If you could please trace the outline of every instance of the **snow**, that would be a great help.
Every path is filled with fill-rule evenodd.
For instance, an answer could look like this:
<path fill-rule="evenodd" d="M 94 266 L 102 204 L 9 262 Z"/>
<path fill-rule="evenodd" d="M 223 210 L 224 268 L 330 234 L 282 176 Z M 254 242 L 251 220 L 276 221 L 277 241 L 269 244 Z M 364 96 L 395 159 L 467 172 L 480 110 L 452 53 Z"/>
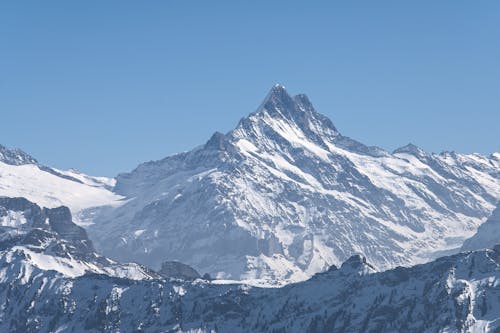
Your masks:
<path fill-rule="evenodd" d="M 312 279 L 283 287 L 256 287 L 227 280 L 208 282 L 197 280 L 192 282 L 176 280 L 149 280 L 133 281 L 105 276 L 89 276 L 76 279 L 57 275 L 50 271 L 33 271 L 30 279 L 22 281 L 13 278 L 9 284 L 0 289 L 0 299 L 4 300 L 0 314 L 0 330 L 6 332 L 16 330 L 28 331 L 34 322 L 39 324 L 38 331 L 53 331 L 54 326 L 64 332 L 97 331 L 101 330 L 126 332 L 134 328 L 149 332 L 197 332 L 201 333 L 238 332 L 327 332 L 339 330 L 347 332 L 493 332 L 500 328 L 500 314 L 498 282 L 500 278 L 500 265 L 497 254 L 492 249 L 442 258 L 434 262 L 409 268 L 401 268 L 375 274 L 363 258 L 348 261 L 345 266 L 316 275 Z M 17 260 L 13 265 L 19 267 Z"/>
<path fill-rule="evenodd" d="M 102 178 L 94 178 L 81 174 L 77 174 L 73 172 L 60 172 L 65 174 L 83 180 L 83 184 L 78 182 L 66 179 L 42 170 L 36 165 L 31 164 L 15 166 L 0 162 L 0 196 L 17 197 L 23 197 L 43 207 L 52 208 L 63 205 L 69 207 L 73 214 L 75 215 L 80 211 L 87 208 L 99 206 L 118 206 L 122 204 L 123 197 L 112 192 L 103 186 L 113 184 L 114 180 Z"/>
<path fill-rule="evenodd" d="M 52 169 L 63 175 L 71 177 L 77 179 L 83 183 L 90 186 L 99 187 L 107 186 L 110 187 L 114 187 L 116 183 L 116 179 L 112 178 L 104 177 L 99 177 L 91 176 L 84 174 L 79 171 L 74 169 L 66 170 L 62 170 L 54 168 Z"/>
<path fill-rule="evenodd" d="M 328 156 L 329 152 L 310 141 L 304 134 L 295 124 L 287 122 L 282 119 L 277 119 L 272 117 L 265 113 L 263 119 L 263 121 L 269 125 L 272 128 L 279 134 L 288 141 L 300 147 L 303 147 L 308 150 L 315 155 L 326 161 L 330 161 Z"/>
<path fill-rule="evenodd" d="M 138 237 L 143 234 L 146 230 L 147 229 L 141 229 L 134 231 L 134 236 L 137 237 Z"/>
<path fill-rule="evenodd" d="M 14 246 L 8 250 L 0 252 L 0 263 L 3 263 L 0 269 L 0 283 L 9 282 L 8 269 L 5 264 L 10 265 L 16 263 L 21 263 L 21 268 L 17 277 L 23 283 L 27 283 L 31 278 L 33 274 L 37 272 L 35 269 L 46 271 L 54 271 L 68 278 L 74 278 L 82 276 L 88 273 L 105 274 L 105 275 L 136 280 L 148 279 L 152 277 L 145 272 L 141 266 L 132 263 L 128 264 L 118 264 L 111 261 L 109 265 L 104 265 L 90 261 L 77 260 L 71 257 L 59 257 L 52 255 L 35 251 L 24 246 Z M 19 257 L 24 259 L 19 262 Z"/>
<path fill-rule="evenodd" d="M 249 141 L 245 139 L 241 139 L 236 143 L 237 145 L 243 153 L 247 154 L 250 153 L 254 153 L 258 151 L 258 148 L 253 144 Z"/>
<path fill-rule="evenodd" d="M 13 211 L 8 211 L 6 216 L 0 216 L 0 226 L 5 226 L 15 228 L 27 223 L 27 221 L 25 217 L 23 212 Z"/>

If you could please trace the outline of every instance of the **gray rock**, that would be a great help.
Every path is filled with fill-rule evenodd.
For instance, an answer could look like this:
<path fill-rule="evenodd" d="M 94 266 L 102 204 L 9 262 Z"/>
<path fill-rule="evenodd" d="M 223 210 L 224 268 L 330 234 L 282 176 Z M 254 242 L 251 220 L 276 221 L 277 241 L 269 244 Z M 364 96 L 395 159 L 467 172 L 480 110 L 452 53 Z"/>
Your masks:
<path fill-rule="evenodd" d="M 163 277 L 168 278 L 182 279 L 185 280 L 194 280 L 202 277 L 196 270 L 189 266 L 185 264 L 175 261 L 167 261 L 162 263 L 161 269 L 157 272 Z"/>

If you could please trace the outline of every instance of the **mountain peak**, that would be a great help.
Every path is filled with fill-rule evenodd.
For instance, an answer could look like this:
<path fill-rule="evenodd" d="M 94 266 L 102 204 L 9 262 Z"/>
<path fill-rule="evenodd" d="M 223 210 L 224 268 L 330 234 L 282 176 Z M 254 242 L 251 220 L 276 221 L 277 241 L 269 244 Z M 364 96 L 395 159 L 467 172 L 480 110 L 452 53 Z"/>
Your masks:
<path fill-rule="evenodd" d="M 266 114 L 272 118 L 284 119 L 295 123 L 300 126 L 309 127 L 310 123 L 315 123 L 315 125 L 322 127 L 327 127 L 337 134 L 339 134 L 332 122 L 326 117 L 317 112 L 316 111 L 309 99 L 305 94 L 299 94 L 292 97 L 283 85 L 276 84 L 271 89 L 258 109 L 253 115 L 259 116 Z"/>
<path fill-rule="evenodd" d="M 227 138 L 223 133 L 216 131 L 206 143 L 204 148 L 219 150 L 225 150 L 227 147 L 229 143 Z"/>
<path fill-rule="evenodd" d="M 402 147 L 400 147 L 393 151 L 393 154 L 404 153 L 416 156 L 422 156 L 426 155 L 425 151 L 419 147 L 411 143 L 408 144 Z"/>
<path fill-rule="evenodd" d="M 316 111 L 306 95 L 302 94 L 296 95 L 292 97 L 282 85 L 275 85 L 271 89 L 257 111 L 242 119 L 236 128 L 228 134 L 230 138 L 242 139 L 243 138 L 250 141 L 257 147 L 259 147 L 259 142 L 283 142 L 287 142 L 294 146 L 301 145 L 311 148 L 311 145 L 317 145 L 319 150 L 327 151 L 328 149 L 326 142 L 334 142 L 340 134 L 332 123 L 330 119 Z M 264 136 L 268 139 L 263 140 Z"/>
<path fill-rule="evenodd" d="M 283 85 L 275 84 L 271 89 L 264 100 L 260 107 L 258 111 L 266 111 L 272 116 L 280 115 L 285 115 L 295 108 L 295 104 L 294 100 L 288 93 Z"/>
<path fill-rule="evenodd" d="M 292 97 L 286 90 L 285 86 L 279 84 L 275 84 L 271 89 L 266 97 L 263 102 L 261 108 L 265 108 L 268 110 L 276 107 L 291 106 L 293 105 L 297 111 L 311 112 L 315 112 L 315 110 L 307 95 L 303 94 L 299 94 Z"/>
<path fill-rule="evenodd" d="M 366 257 L 359 254 L 353 255 L 342 264 L 340 270 L 346 273 L 351 274 L 363 275 L 371 273 L 376 272 L 375 268 L 367 262 Z"/>
<path fill-rule="evenodd" d="M 278 83 L 274 85 L 272 89 L 272 90 L 281 91 L 285 91 L 286 93 L 286 88 L 285 86 Z"/>
<path fill-rule="evenodd" d="M 296 103 L 299 107 L 301 109 L 304 111 L 308 112 L 312 112 L 315 111 L 313 106 L 306 94 L 299 94 L 293 97 L 293 98 Z"/>
<path fill-rule="evenodd" d="M 38 164 L 38 161 L 30 155 L 19 149 L 10 149 L 0 144 L 0 162 L 12 165 Z"/>

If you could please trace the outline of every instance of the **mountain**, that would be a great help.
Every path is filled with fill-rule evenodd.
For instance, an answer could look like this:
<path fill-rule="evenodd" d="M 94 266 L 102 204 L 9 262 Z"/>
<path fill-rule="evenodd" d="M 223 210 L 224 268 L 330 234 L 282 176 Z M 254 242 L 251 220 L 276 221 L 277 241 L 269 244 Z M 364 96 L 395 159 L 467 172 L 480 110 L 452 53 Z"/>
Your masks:
<path fill-rule="evenodd" d="M 6 266 L 0 267 L 0 332 L 197 332 L 201 333 L 278 332 L 451 332 L 498 332 L 500 328 L 500 246 L 493 250 L 484 250 L 445 257 L 429 263 L 409 268 L 400 268 L 373 274 L 373 269 L 362 256 L 353 256 L 339 268 L 333 266 L 325 272 L 316 275 L 309 280 L 279 288 L 261 288 L 240 284 L 220 284 L 199 280 L 193 282 L 176 280 L 133 280 L 96 274 L 87 274 L 72 278 L 47 270 L 36 270 L 27 278 L 25 272 L 10 272 L 9 279 L 5 282 Z"/>
<path fill-rule="evenodd" d="M 9 149 L 0 145 L 0 196 L 13 197 L 23 197 L 44 207 L 54 208 L 60 206 L 68 206 L 76 218 L 76 222 L 83 225 L 91 223 L 95 208 L 101 206 L 115 206 L 120 204 L 122 197 L 111 192 L 116 180 L 104 177 L 94 177 L 86 175 L 75 170 L 64 171 L 42 165 L 34 158 L 19 149 Z"/>
<path fill-rule="evenodd" d="M 119 264 L 97 254 L 84 229 L 74 223 L 69 209 L 63 206 L 49 209 L 40 207 L 24 198 L 16 198 L 0 197 L 0 282 L 9 283 L 16 281 L 28 282 L 34 276 L 45 271 L 52 271 L 67 277 L 75 277 L 90 273 L 105 274 L 109 276 L 136 279 L 144 279 L 158 277 L 158 275 L 136 264 Z"/>
<path fill-rule="evenodd" d="M 470 238 L 465 241 L 461 249 L 463 251 L 468 251 L 489 248 L 493 247 L 495 244 L 500 243 L 500 202 L 499 204 L 488 219 L 480 226 L 475 234 Z"/>
<path fill-rule="evenodd" d="M 305 95 L 290 96 L 283 86 L 274 86 L 257 111 L 242 119 L 235 129 L 226 134 L 216 133 L 203 145 L 189 151 L 139 165 L 133 172 L 118 175 L 114 191 L 128 200 L 121 205 L 98 213 L 88 231 L 97 248 L 105 255 L 120 261 L 136 261 L 159 270 L 163 261 L 180 261 L 220 279 L 233 279 L 275 284 L 304 280 L 333 265 L 338 265 L 354 254 L 361 253 L 378 269 L 425 262 L 445 253 L 456 252 L 466 238 L 470 237 L 491 212 L 500 198 L 500 153 L 495 153 L 488 157 L 477 154 L 459 154 L 454 152 L 428 153 L 411 144 L 400 148 L 391 153 L 380 148 L 367 146 L 341 134 L 328 118 L 318 113 Z M 360 119 L 359 126 L 369 126 Z"/>
<path fill-rule="evenodd" d="M 0 144 L 0 162 L 11 165 L 19 165 L 34 164 L 38 164 L 38 161 L 30 155 L 19 149 L 10 149 Z"/>

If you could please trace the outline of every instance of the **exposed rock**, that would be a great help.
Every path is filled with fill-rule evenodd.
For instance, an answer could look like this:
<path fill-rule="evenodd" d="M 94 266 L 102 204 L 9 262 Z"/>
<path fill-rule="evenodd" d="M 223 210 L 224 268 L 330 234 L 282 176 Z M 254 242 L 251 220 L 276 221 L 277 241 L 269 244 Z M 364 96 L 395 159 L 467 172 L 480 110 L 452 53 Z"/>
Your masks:
<path fill-rule="evenodd" d="M 181 279 L 186 280 L 194 280 L 202 277 L 200 275 L 196 270 L 189 266 L 185 264 L 175 261 L 167 261 L 162 264 L 161 268 L 158 272 L 162 277 L 169 278 Z"/>

